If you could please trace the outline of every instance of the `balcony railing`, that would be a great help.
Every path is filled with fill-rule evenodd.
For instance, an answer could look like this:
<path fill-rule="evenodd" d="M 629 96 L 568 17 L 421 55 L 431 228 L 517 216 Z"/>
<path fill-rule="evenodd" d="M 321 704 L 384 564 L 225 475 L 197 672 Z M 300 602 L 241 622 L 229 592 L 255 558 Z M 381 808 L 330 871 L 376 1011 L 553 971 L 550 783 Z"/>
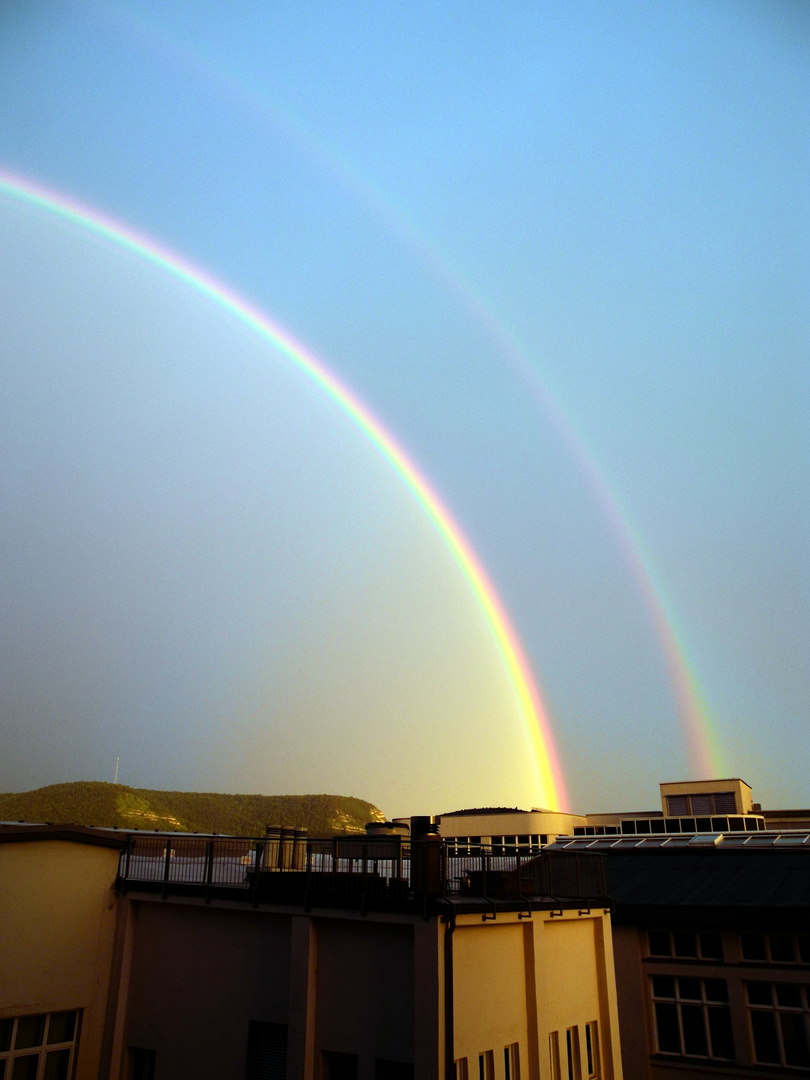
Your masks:
<path fill-rule="evenodd" d="M 136 887 L 168 892 L 202 892 L 207 899 L 224 891 L 240 890 L 254 901 L 299 904 L 402 904 L 429 897 L 461 903 L 479 901 L 524 905 L 543 903 L 559 906 L 570 902 L 579 905 L 607 903 L 603 858 L 592 853 L 494 854 L 484 846 L 458 855 L 456 847 L 436 837 L 412 842 L 402 837 L 366 838 L 361 836 L 317 839 L 296 836 L 294 841 L 191 835 L 138 833 L 130 835 L 120 858 L 119 885 L 123 892 Z"/>

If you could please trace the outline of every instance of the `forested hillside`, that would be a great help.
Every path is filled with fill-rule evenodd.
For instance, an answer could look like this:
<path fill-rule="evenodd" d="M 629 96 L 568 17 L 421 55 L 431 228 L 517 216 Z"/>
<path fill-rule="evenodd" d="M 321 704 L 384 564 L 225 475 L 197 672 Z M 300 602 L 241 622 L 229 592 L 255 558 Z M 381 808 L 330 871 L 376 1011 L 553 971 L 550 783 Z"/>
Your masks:
<path fill-rule="evenodd" d="M 366 822 L 385 820 L 382 812 L 370 803 L 356 798 L 334 795 L 279 796 L 157 791 L 100 782 L 76 782 L 49 786 L 23 793 L 0 794 L 0 821 L 68 823 L 111 827 L 224 833 L 233 835 L 252 836 L 263 834 L 266 824 L 306 827 L 313 836 L 363 832 Z"/>

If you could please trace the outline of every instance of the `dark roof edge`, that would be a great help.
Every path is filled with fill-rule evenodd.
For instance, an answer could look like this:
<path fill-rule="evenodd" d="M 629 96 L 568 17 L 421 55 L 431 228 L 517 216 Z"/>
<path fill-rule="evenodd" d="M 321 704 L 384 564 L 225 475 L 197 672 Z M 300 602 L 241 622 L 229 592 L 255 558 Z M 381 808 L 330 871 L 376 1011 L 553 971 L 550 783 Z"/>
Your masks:
<path fill-rule="evenodd" d="M 688 926 L 694 928 L 710 928 L 729 929 L 737 927 L 768 929 L 783 927 L 787 930 L 806 928 L 810 910 L 807 906 L 745 905 L 667 905 L 623 904 L 614 900 L 614 912 L 612 920 L 615 925 L 654 928 L 666 928 L 670 926 Z"/>
<path fill-rule="evenodd" d="M 60 824 L 56 825 L 44 824 L 1 824 L 0 829 L 0 843 L 43 841 L 63 841 L 87 844 L 94 846 L 122 849 L 127 845 L 127 834 L 115 835 L 106 830 L 99 830 L 84 826 Z"/>

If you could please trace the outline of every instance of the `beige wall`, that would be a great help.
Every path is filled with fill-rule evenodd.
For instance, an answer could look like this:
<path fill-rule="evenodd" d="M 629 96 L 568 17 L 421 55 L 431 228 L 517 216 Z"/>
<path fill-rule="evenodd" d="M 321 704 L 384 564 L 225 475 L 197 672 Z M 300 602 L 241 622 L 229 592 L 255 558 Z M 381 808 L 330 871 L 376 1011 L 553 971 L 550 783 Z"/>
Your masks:
<path fill-rule="evenodd" d="M 504 1077 L 504 1047 L 513 1042 L 519 1043 L 521 1079 L 544 1080 L 551 1076 L 548 1048 L 549 1033 L 559 1031 L 563 1041 L 568 1028 L 577 1027 L 584 1073 L 586 1024 L 597 1020 L 604 1080 L 620 1080 L 622 1073 L 620 1057 L 610 918 L 601 911 L 579 915 L 576 910 L 554 917 L 548 912 L 534 912 L 531 919 L 519 919 L 517 914 L 498 914 L 496 922 L 483 922 L 480 915 L 459 917 L 454 937 L 454 1058 L 467 1057 L 470 1077 L 477 1076 L 479 1054 L 493 1049 L 497 1079 Z"/>
<path fill-rule="evenodd" d="M 557 835 L 573 835 L 573 826 L 586 825 L 586 816 L 560 813 L 553 811 L 532 811 L 525 813 L 476 814 L 442 817 L 439 824 L 440 835 L 444 837 L 467 836 L 475 835 L 488 838 L 493 836 L 546 834 L 551 838 Z"/>
<path fill-rule="evenodd" d="M 692 795 L 729 792 L 735 792 L 735 813 L 740 814 L 751 813 L 753 808 L 752 791 L 747 783 L 738 778 L 731 779 L 665 783 L 659 784 L 664 815 L 668 813 L 666 797 L 670 795 Z"/>
<path fill-rule="evenodd" d="M 531 931 L 531 925 L 501 915 L 496 922 L 482 923 L 481 915 L 459 918 L 453 937 L 454 1033 L 454 1058 L 468 1057 L 471 1077 L 478 1077 L 478 1055 L 488 1050 L 494 1050 L 497 1077 L 503 1075 L 503 1047 L 515 1042 L 520 1044 L 521 1063 L 528 1062 L 527 999 L 527 982 L 524 958 L 524 936 Z"/>
<path fill-rule="evenodd" d="M 83 1010 L 75 1076 L 76 1080 L 97 1080 L 103 1035 L 115 930 L 116 900 L 113 888 L 118 862 L 118 850 L 57 839 L 0 843 L 0 1017 L 79 1009 Z"/>

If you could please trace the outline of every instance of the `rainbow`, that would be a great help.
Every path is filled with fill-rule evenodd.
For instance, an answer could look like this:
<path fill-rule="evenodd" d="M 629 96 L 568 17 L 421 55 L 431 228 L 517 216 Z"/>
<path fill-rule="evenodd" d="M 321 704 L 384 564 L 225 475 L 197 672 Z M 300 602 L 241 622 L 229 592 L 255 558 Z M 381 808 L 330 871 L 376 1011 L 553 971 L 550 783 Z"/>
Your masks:
<path fill-rule="evenodd" d="M 534 757 L 538 805 L 557 810 L 565 805 L 565 788 L 552 737 L 548 717 L 517 635 L 490 580 L 463 533 L 419 469 L 375 416 L 331 371 L 288 332 L 215 279 L 147 237 L 101 213 L 38 184 L 0 169 L 0 192 L 11 199 L 33 206 L 105 239 L 161 269 L 211 301 L 266 340 L 324 392 L 385 459 L 429 519 L 464 576 L 484 616 L 504 664 Z"/>
<path fill-rule="evenodd" d="M 444 287 L 490 341 L 518 379 L 526 385 L 573 458 L 606 519 L 631 570 L 659 642 L 668 672 L 692 772 L 698 779 L 730 775 L 722 753 L 716 723 L 711 718 L 706 700 L 678 628 L 674 608 L 645 549 L 596 457 L 523 348 L 458 265 L 454 264 L 432 239 L 343 158 L 330 149 L 289 112 L 255 94 L 243 80 L 190 45 L 139 14 L 118 8 L 105 10 L 106 18 L 118 24 L 129 37 L 137 33 L 151 49 L 167 52 L 169 62 L 183 66 L 191 75 L 205 80 L 232 98 L 238 106 L 256 111 L 282 133 L 299 152 L 307 156 L 361 203 Z"/>

